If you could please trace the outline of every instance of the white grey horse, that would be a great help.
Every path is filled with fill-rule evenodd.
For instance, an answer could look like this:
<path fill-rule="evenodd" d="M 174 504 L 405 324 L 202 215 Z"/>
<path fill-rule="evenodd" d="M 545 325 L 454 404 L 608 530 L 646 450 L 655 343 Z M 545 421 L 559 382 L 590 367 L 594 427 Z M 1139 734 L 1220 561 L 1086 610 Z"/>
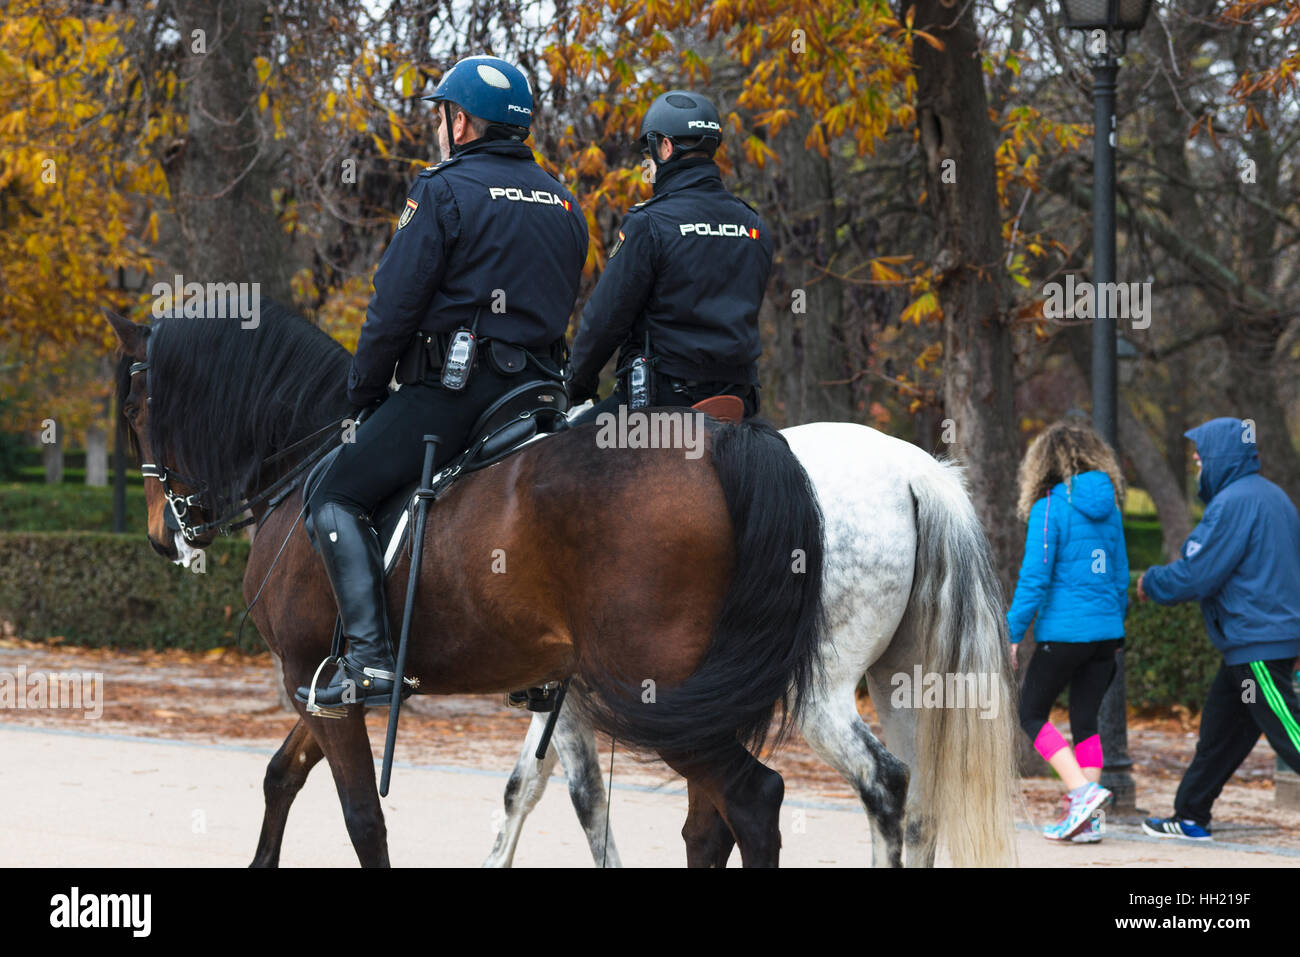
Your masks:
<path fill-rule="evenodd" d="M 782 431 L 818 491 L 826 526 L 825 601 L 831 625 L 821 658 L 826 680 L 804 711 L 799 729 L 812 748 L 844 777 L 862 799 L 872 830 L 872 866 L 900 866 L 906 843 L 908 866 L 932 866 L 940 838 L 955 865 L 992 865 L 1014 861 L 1013 816 L 1015 709 L 1001 593 L 989 559 L 989 547 L 956 466 L 938 461 L 915 446 L 859 424 L 815 423 Z M 541 796 L 558 757 L 566 772 L 571 796 L 598 865 L 620 866 L 612 838 L 606 847 L 605 797 L 593 732 L 572 698 L 581 691 L 574 685 L 560 715 L 546 760 L 534 757 L 548 715 L 535 714 L 505 793 L 506 818 L 485 866 L 510 867 L 524 820 Z M 855 689 L 864 673 L 889 750 L 876 738 L 856 710 Z M 723 863 L 732 845 L 720 816 L 716 824 Z M 911 687 L 920 675 L 926 692 Z"/>

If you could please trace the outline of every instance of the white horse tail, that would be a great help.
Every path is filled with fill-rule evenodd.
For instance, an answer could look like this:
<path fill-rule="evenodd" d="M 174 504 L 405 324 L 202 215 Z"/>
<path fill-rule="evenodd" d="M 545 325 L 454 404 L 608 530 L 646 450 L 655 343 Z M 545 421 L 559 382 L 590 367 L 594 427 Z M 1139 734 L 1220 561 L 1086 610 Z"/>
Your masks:
<path fill-rule="evenodd" d="M 919 787 L 923 820 L 910 823 L 924 828 L 921 846 L 931 853 L 940 833 L 956 866 L 992 866 L 1015 864 L 1014 810 L 1017 775 L 1015 760 L 1016 698 L 1001 591 L 990 557 L 990 545 L 966 491 L 959 466 L 930 459 L 909 481 L 917 512 L 917 554 L 913 586 L 903 623 L 921 643 L 925 673 L 943 681 L 942 707 L 922 706 L 917 714 L 913 787 Z"/>

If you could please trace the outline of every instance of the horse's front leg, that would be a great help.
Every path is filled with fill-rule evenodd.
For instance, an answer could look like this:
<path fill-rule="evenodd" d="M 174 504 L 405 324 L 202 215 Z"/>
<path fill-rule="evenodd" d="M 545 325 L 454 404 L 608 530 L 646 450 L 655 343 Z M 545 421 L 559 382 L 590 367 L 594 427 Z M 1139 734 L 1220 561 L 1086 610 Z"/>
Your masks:
<path fill-rule="evenodd" d="M 323 751 L 308 729 L 306 719 L 300 718 L 268 765 L 264 781 L 265 811 L 262 829 L 252 867 L 277 867 L 289 810 L 311 770 L 323 756 Z"/>
<path fill-rule="evenodd" d="M 385 823 L 380 803 L 373 755 L 364 717 L 364 709 L 355 705 L 347 708 L 347 716 L 341 719 L 303 718 L 313 722 L 312 730 L 332 771 L 348 831 L 360 863 L 364 867 L 390 867 Z"/>

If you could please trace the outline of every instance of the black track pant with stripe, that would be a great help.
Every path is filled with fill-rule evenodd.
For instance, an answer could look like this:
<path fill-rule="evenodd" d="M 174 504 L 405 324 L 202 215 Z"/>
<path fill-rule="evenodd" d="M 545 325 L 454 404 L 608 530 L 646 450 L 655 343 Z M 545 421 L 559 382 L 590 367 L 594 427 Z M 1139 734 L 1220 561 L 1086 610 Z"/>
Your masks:
<path fill-rule="evenodd" d="M 1300 774 L 1300 703 L 1295 692 L 1292 675 L 1293 660 L 1286 659 L 1221 666 L 1213 681 L 1202 713 L 1199 738 L 1194 758 L 1182 779 L 1175 798 L 1175 815 L 1208 827 L 1211 819 L 1211 808 L 1228 780 L 1252 750 L 1262 732 L 1285 763 Z"/>

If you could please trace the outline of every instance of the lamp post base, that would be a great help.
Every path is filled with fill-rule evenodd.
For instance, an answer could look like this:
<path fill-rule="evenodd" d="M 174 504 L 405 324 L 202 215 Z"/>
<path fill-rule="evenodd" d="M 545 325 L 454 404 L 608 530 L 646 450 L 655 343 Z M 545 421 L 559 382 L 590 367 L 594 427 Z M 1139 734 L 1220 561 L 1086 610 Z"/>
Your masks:
<path fill-rule="evenodd" d="M 1136 812 L 1136 784 L 1131 772 L 1132 762 L 1127 749 L 1125 655 L 1122 649 L 1116 652 L 1116 673 L 1102 701 L 1098 721 L 1103 753 L 1103 767 L 1100 783 L 1114 794 L 1113 810 L 1122 814 Z"/>
<path fill-rule="evenodd" d="M 1113 802 L 1111 806 L 1115 812 L 1122 814 L 1133 814 L 1137 813 L 1136 800 L 1136 785 L 1131 773 L 1131 762 L 1126 762 L 1125 766 L 1103 767 L 1100 784 L 1113 793 Z"/>

